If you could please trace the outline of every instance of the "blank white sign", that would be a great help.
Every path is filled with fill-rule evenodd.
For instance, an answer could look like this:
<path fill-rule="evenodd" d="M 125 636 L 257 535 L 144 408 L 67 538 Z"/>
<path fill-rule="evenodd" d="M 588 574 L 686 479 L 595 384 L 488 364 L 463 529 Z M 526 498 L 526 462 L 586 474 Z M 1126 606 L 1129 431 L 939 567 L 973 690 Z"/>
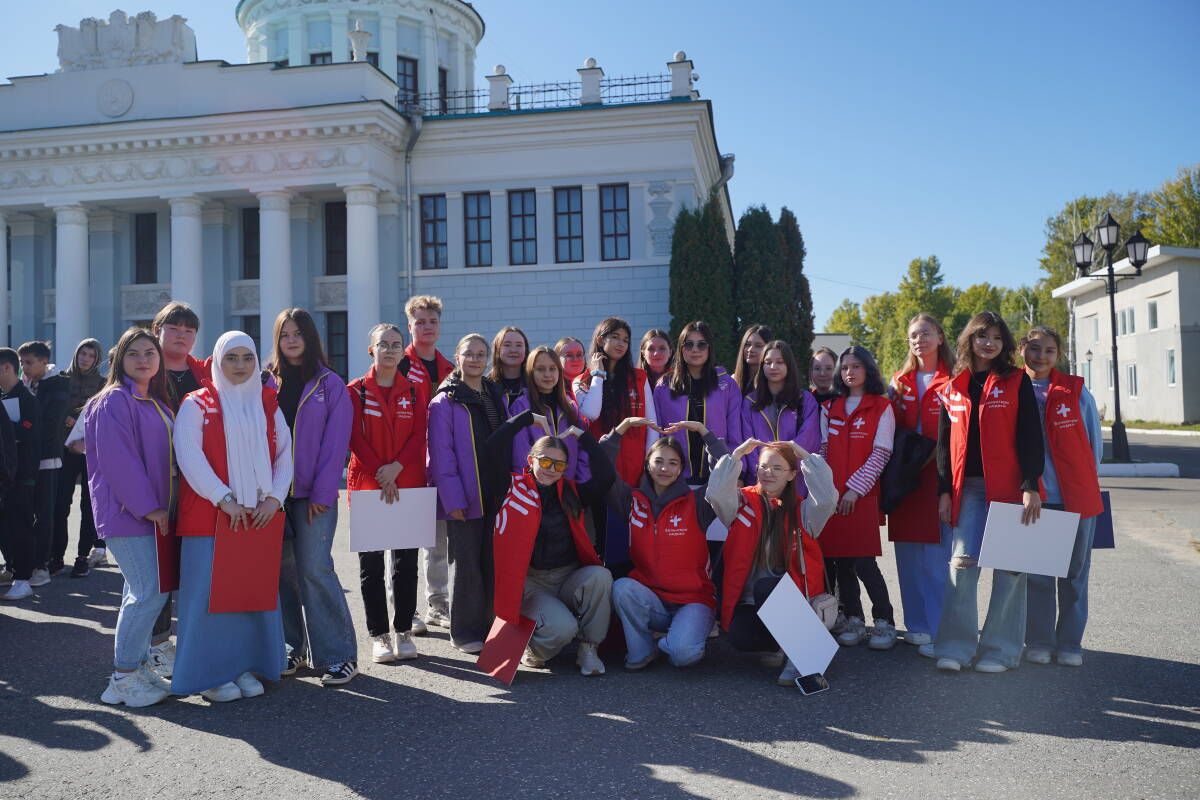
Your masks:
<path fill-rule="evenodd" d="M 979 566 L 1009 571 L 1066 578 L 1080 518 L 1078 513 L 1053 510 L 1042 508 L 1037 522 L 1027 526 L 1021 524 L 1022 504 L 992 502 L 989 507 L 979 559 Z"/>
<path fill-rule="evenodd" d="M 790 575 L 785 574 L 770 595 L 757 612 L 767 629 L 802 676 L 825 672 L 839 646 L 820 619 Z"/>
<path fill-rule="evenodd" d="M 423 487 L 399 490 L 399 499 L 390 505 L 384 502 L 378 489 L 354 491 L 349 492 L 350 510 L 349 552 L 365 552 L 435 547 L 435 525 L 436 487 Z"/>

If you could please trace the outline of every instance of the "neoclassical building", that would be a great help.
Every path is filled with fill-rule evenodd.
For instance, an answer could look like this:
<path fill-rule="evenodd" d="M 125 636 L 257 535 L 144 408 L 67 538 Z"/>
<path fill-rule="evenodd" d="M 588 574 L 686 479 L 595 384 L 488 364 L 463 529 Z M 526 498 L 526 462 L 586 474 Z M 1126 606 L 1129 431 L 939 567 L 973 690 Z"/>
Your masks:
<path fill-rule="evenodd" d="M 710 104 L 695 91 L 691 61 L 677 52 L 661 75 L 609 79 L 592 58 L 566 82 L 520 85 L 499 65 L 476 87 L 475 55 L 485 24 L 471 4 L 457 0 L 240 0 L 235 13 L 247 42 L 248 64 L 196 60 L 196 39 L 183 18 L 123 14 L 58 26 L 60 71 L 17 78 L 0 85 L 0 271 L 9 302 L 0 304 L 0 332 L 10 344 L 33 338 L 51 338 L 60 361 L 88 334 L 110 344 L 124 327 L 149 319 L 168 298 L 184 300 L 201 311 L 203 325 L 198 350 L 207 350 L 223 330 L 236 326 L 262 337 L 280 309 L 296 304 L 314 311 L 338 368 L 355 374 L 366 368 L 365 335 L 375 321 L 401 319 L 404 300 L 413 293 L 436 293 L 445 300 L 444 344 L 473 329 L 489 335 L 505 324 L 521 325 L 535 344 L 567 334 L 585 338 L 599 318 L 613 313 L 628 318 L 636 332 L 668 322 L 668 265 L 674 215 L 718 190 L 732 231 L 727 185 L 733 157 L 718 154 Z"/>

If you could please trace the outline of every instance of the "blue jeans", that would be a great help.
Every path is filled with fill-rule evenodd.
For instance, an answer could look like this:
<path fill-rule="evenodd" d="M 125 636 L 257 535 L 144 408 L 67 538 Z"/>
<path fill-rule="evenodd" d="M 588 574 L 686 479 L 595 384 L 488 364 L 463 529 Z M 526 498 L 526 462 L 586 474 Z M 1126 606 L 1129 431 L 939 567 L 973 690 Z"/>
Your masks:
<path fill-rule="evenodd" d="M 311 652 L 310 663 L 318 669 L 342 662 L 357 660 L 357 645 L 354 627 L 342 587 L 335 571 L 331 551 L 337 523 L 337 505 L 331 505 L 326 512 L 308 522 L 308 499 L 289 499 L 286 504 L 286 524 L 292 535 L 284 539 L 280 578 L 280 604 L 285 640 L 297 653 L 304 653 L 306 643 Z"/>
<path fill-rule="evenodd" d="M 1080 654 L 1082 650 L 1081 643 L 1088 616 L 1088 587 L 1093 539 L 1097 518 L 1080 520 L 1066 579 L 1050 576 L 1030 575 L 1028 581 L 1028 617 L 1026 627 L 1026 643 L 1028 647 L 1045 649 L 1052 652 Z M 1058 618 L 1055 626 L 1055 590 L 1057 586 Z"/>
<path fill-rule="evenodd" d="M 157 545 L 154 536 L 111 537 L 107 541 L 108 551 L 112 554 L 125 580 L 115 632 L 114 655 L 114 667 L 121 671 L 133 671 L 144 661 L 151 643 L 151 635 L 155 622 L 169 595 L 159 592 Z"/>
<path fill-rule="evenodd" d="M 627 644 L 627 663 L 637 663 L 648 659 L 656 646 L 666 655 L 674 666 L 684 667 L 698 662 L 704 655 L 708 634 L 712 627 L 715 613 L 713 608 L 701 603 L 679 604 L 665 603 L 651 590 L 636 580 L 626 577 L 616 581 L 612 588 L 612 598 L 616 612 L 622 623 Z M 655 643 L 653 632 L 666 634 Z"/>
<path fill-rule="evenodd" d="M 949 525 L 941 524 L 941 542 L 934 543 L 894 542 L 895 554 L 905 627 L 909 633 L 933 634 L 939 627 L 946 587 L 947 571 L 953 547 L 953 531 Z"/>
<path fill-rule="evenodd" d="M 953 532 L 953 549 L 942 615 L 935 640 L 936 658 L 949 658 L 966 665 L 975 657 L 996 661 L 1011 669 L 1019 666 L 1025 635 L 1027 574 L 994 569 L 991 595 L 982 634 L 978 632 L 977 588 L 980 570 L 977 564 L 988 508 L 982 478 L 967 478 L 963 487 L 958 523 Z"/>

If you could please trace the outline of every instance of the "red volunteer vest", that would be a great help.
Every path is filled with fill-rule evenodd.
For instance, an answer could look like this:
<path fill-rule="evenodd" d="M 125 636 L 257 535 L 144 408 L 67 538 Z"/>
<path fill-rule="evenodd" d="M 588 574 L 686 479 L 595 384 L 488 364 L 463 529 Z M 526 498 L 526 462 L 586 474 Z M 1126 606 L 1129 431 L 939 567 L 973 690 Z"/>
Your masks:
<path fill-rule="evenodd" d="M 216 390 L 210 384 L 188 395 L 198 403 L 203 414 L 202 449 L 213 470 L 222 481 L 228 483 L 227 451 L 223 423 L 223 415 Z M 181 474 L 180 487 L 180 500 L 176 523 L 176 534 L 184 536 L 214 536 L 218 510 L 206 497 L 198 495 Z M 273 463 L 276 453 L 275 411 L 278 407 L 276 391 L 264 385 L 262 390 L 270 457 Z"/>
<path fill-rule="evenodd" d="M 888 538 L 891 542 L 937 543 L 942 539 L 938 509 L 938 481 L 935 457 L 923 468 L 917 487 L 887 516 Z M 919 419 L 923 436 L 936 442 L 940 423 L 941 403 L 939 397 L 949 379 L 949 374 L 945 364 L 939 362 L 936 372 L 919 403 L 915 372 L 894 375 L 893 382 L 898 389 L 893 404 L 897 424 L 911 430 L 916 430 Z"/>
<path fill-rule="evenodd" d="M 664 602 L 681 604 L 701 603 L 715 609 L 715 587 L 710 575 L 709 555 L 705 530 L 700 526 L 694 493 L 690 491 L 668 504 L 655 520 L 650 501 L 640 490 L 634 490 L 629 518 L 629 555 L 634 567 L 628 576 L 651 589 Z"/>
<path fill-rule="evenodd" d="M 390 394 L 377 385 L 373 367 L 365 376 L 352 382 L 348 388 L 356 413 L 353 423 L 370 443 L 373 451 L 388 463 L 400 454 L 412 435 L 424 437 L 426 433 L 424 397 L 398 370 Z M 352 452 L 347 473 L 347 486 L 349 490 L 379 489 L 373 474 L 364 468 L 362 463 Z M 398 488 L 415 488 L 426 486 L 424 454 L 425 450 L 423 446 L 418 449 L 422 456 L 411 464 L 403 462 L 403 469 L 398 477 Z M 390 395 L 391 408 L 384 407 Z"/>
<path fill-rule="evenodd" d="M 520 474 L 514 474 L 507 494 L 497 513 L 493 536 L 495 585 L 494 592 L 494 608 L 496 616 L 511 622 L 519 621 L 525 581 L 541 520 L 540 496 L 535 477 L 527 470 Z M 584 566 L 602 564 L 588 536 L 582 516 L 576 517 L 566 513 L 579 563 Z M 565 478 L 557 482 L 556 487 L 561 501 Z"/>
<path fill-rule="evenodd" d="M 441 382 L 453 369 L 453 365 L 439 352 L 435 351 L 434 359 L 438 375 L 430 376 L 414 345 L 410 343 L 405 351 L 405 355 L 408 359 L 409 369 L 404 375 L 423 399 L 426 405 L 431 401 L 434 393 Z"/>
<path fill-rule="evenodd" d="M 763 504 L 765 499 L 756 485 L 742 488 L 738 513 L 730 527 L 723 551 L 724 569 L 721 597 L 720 619 L 722 628 L 728 630 L 736 606 L 741 600 L 746 582 L 750 577 L 764 522 Z M 787 572 L 810 599 L 826 591 L 822 548 L 807 532 L 800 521 L 796 520 L 797 526 L 790 537 Z M 799 552 L 801 546 L 797 540 L 802 540 L 804 570 L 800 569 Z M 780 500 L 769 500 L 773 507 L 780 507 Z"/>
<path fill-rule="evenodd" d="M 1082 518 L 1096 517 L 1103 512 L 1097 469 L 1093 452 L 1082 417 L 1080 401 L 1081 392 L 1084 382 L 1081 377 L 1063 374 L 1056 369 L 1051 372 L 1047 395 L 1044 422 L 1048 454 L 1052 460 L 1066 511 L 1078 512 Z"/>
<path fill-rule="evenodd" d="M 973 373 L 963 370 L 946 384 L 942 397 L 950 422 L 950 453 L 953 485 L 951 525 L 957 525 L 965 474 L 970 415 L 977 413 L 986 497 L 988 502 L 1022 503 L 1022 478 L 1016 451 L 1016 434 L 1019 392 L 1024 373 L 1015 369 L 1003 376 L 990 371 L 984 384 L 979 410 L 972 408 L 968 385 Z"/>
<path fill-rule="evenodd" d="M 880 418 L 890 404 L 885 396 L 864 394 L 853 414 L 846 414 L 846 397 L 835 398 L 828 405 L 827 459 L 832 471 L 834 483 L 840 495 L 846 491 L 846 482 L 867 460 L 871 454 Z M 879 532 L 881 522 L 878 504 L 879 487 L 878 480 L 869 492 L 856 502 L 854 511 L 849 515 L 834 513 L 822 532 L 821 547 L 826 557 L 876 557 L 882 554 Z"/>
<path fill-rule="evenodd" d="M 635 427 L 626 432 L 622 437 L 619 452 L 614 466 L 621 479 L 631 486 L 636 486 L 640 480 L 644 467 L 646 449 L 647 431 L 646 427 Z M 631 383 L 627 392 L 628 407 L 622 412 L 625 417 L 645 417 L 647 400 L 643 391 L 646 380 L 646 373 L 638 368 L 633 368 L 630 374 Z M 589 423 L 588 430 L 597 440 L 610 431 L 603 428 L 599 420 L 594 420 Z M 584 386 L 590 385 L 591 372 L 585 369 L 579 379 Z"/>

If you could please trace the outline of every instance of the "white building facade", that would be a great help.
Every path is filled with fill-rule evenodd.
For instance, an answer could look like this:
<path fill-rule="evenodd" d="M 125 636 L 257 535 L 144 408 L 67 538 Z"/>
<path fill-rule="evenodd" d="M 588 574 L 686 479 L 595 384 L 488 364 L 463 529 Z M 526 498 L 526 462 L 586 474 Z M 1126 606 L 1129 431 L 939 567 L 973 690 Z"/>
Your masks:
<path fill-rule="evenodd" d="M 661 77 L 609 81 L 592 59 L 567 83 L 520 88 L 497 66 L 482 89 L 474 88 L 474 59 L 484 22 L 469 4 L 455 0 L 310 1 L 244 0 L 236 8 L 251 64 L 195 60 L 195 39 L 182 17 L 159 20 L 147 13 L 59 27 L 60 72 L 0 83 L 0 224 L 8 305 L 0 303 L 0 333 L 10 342 L 50 338 L 60 361 L 88 334 L 108 344 L 128 325 L 147 321 L 170 297 L 193 304 L 203 318 L 198 350 L 207 351 L 221 331 L 238 326 L 263 339 L 279 310 L 296 304 L 314 311 L 338 368 L 357 374 L 366 368 L 365 333 L 379 320 L 401 321 L 403 301 L 412 294 L 434 293 L 444 298 L 443 346 L 474 329 L 489 336 L 502 325 L 517 324 L 538 344 L 569 335 L 585 338 L 599 319 L 612 314 L 629 319 L 635 333 L 668 323 L 668 266 L 674 217 L 682 208 L 699 205 L 731 176 L 732 160 L 717 151 L 710 104 L 694 91 L 692 64 L 679 52 Z M 720 191 L 728 224 L 733 230 L 727 190 Z"/>

